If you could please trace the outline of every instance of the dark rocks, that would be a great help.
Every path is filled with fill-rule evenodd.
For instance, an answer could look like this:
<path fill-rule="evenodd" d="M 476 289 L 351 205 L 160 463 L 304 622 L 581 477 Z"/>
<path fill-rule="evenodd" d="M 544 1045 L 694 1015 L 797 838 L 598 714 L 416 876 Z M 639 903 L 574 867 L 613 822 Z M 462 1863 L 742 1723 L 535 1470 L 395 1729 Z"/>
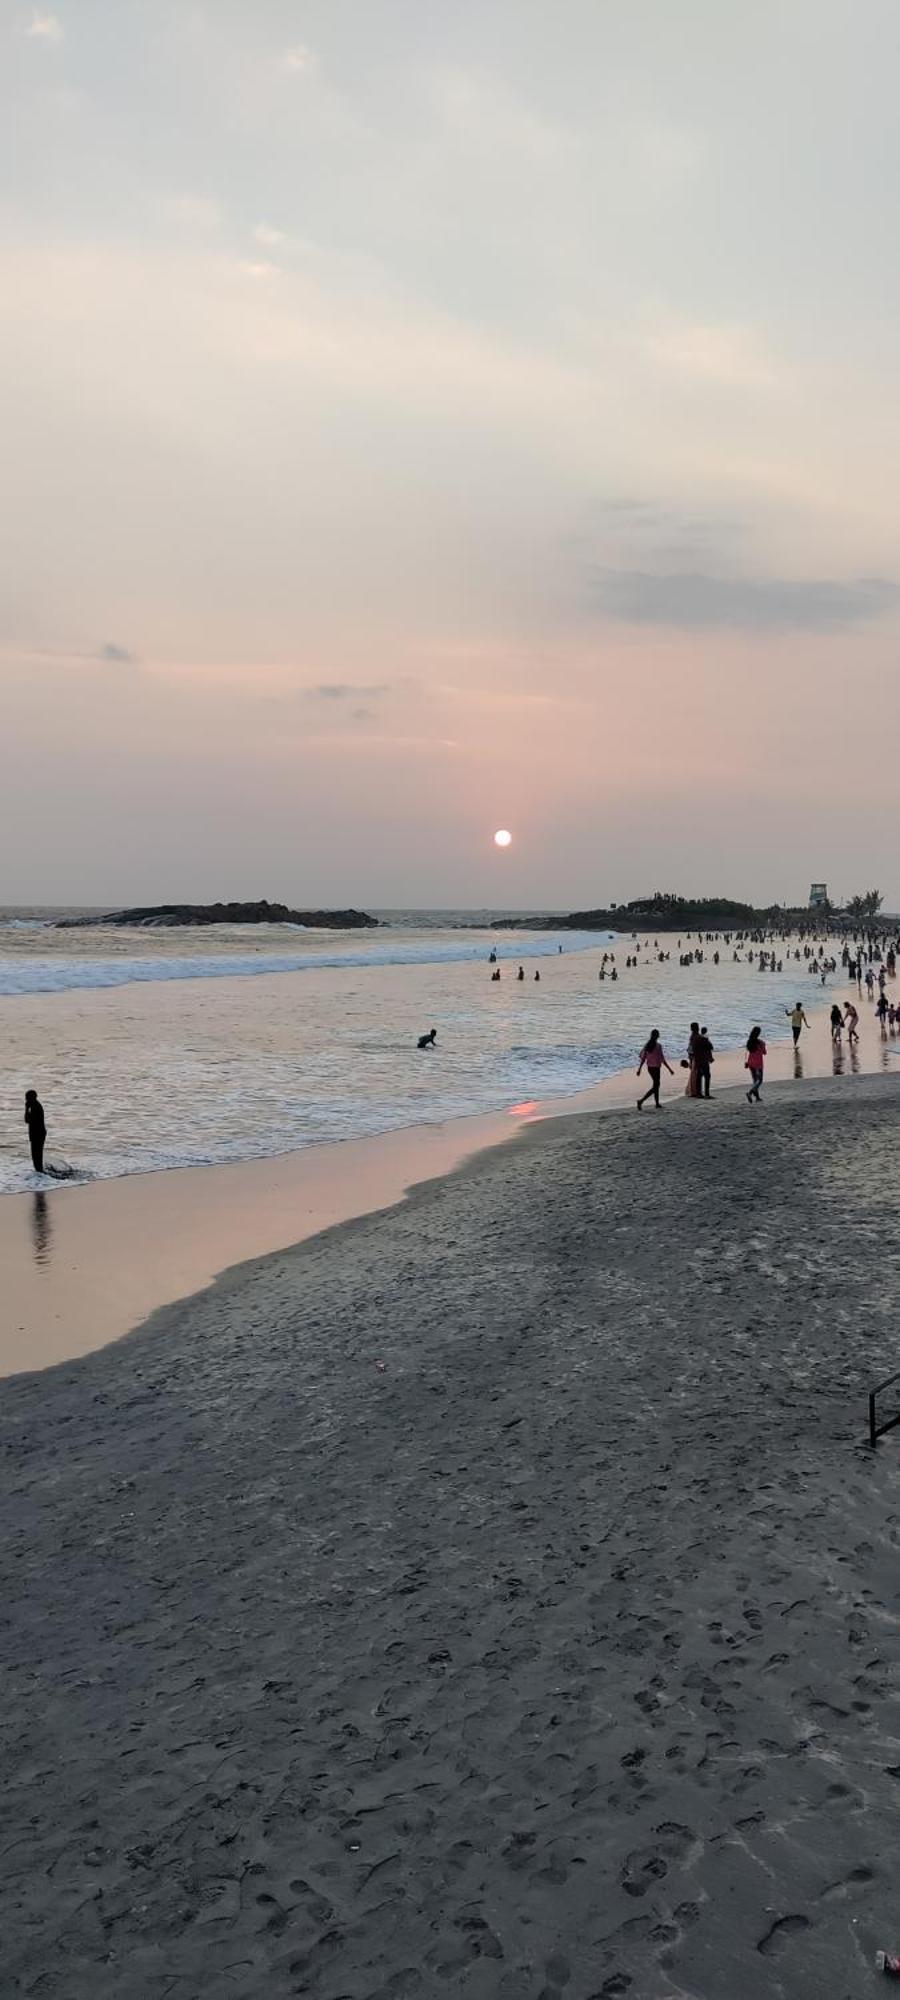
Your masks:
<path fill-rule="evenodd" d="M 194 927 L 223 924 L 285 924 L 309 928 L 358 929 L 378 927 L 378 920 L 367 914 L 353 909 L 338 911 L 295 911 L 280 903 L 270 903 L 266 899 L 256 902 L 234 902 L 203 905 L 175 904 L 126 909 L 95 916 L 58 919 L 55 928 L 79 928 L 97 925 L 119 927 Z"/>

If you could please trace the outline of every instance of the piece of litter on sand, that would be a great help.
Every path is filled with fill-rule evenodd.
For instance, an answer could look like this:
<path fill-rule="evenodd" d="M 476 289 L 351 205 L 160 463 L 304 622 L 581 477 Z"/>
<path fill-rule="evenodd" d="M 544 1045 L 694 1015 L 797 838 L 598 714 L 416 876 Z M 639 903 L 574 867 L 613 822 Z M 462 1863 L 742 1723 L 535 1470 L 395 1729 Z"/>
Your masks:
<path fill-rule="evenodd" d="M 376 1361 L 375 1365 L 377 1372 L 386 1372 L 387 1363 L 380 1361 Z"/>
<path fill-rule="evenodd" d="M 900 1957 L 891 1955 L 880 1949 L 876 1954 L 875 1961 L 876 1969 L 883 1973 L 888 1977 L 900 1979 Z"/>

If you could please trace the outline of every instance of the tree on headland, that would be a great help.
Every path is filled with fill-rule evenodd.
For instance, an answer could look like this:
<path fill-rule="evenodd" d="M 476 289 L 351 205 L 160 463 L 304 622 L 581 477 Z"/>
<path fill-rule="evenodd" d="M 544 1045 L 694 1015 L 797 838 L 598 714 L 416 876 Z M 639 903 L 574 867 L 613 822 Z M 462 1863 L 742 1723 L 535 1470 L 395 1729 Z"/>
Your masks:
<path fill-rule="evenodd" d="M 846 914 L 854 921 L 861 922 L 875 919 L 883 903 L 883 893 L 876 889 L 870 889 L 865 892 L 856 894 L 847 899 Z"/>

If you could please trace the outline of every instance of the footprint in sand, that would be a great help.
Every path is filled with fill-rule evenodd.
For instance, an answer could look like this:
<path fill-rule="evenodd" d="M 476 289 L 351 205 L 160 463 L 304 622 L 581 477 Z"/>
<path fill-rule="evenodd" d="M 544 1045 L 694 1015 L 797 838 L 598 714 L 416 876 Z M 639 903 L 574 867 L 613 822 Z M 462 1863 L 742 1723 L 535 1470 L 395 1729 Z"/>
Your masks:
<path fill-rule="evenodd" d="M 676 1822 L 662 1822 L 655 1830 L 659 1843 L 652 1847 L 634 1850 L 626 1857 L 622 1874 L 622 1886 L 626 1893 L 634 1897 L 644 1896 L 654 1882 L 667 1875 L 669 1862 L 681 1862 L 697 1845 L 696 1837 L 690 1828 Z"/>
<path fill-rule="evenodd" d="M 810 1928 L 810 1920 L 801 1914 L 790 1914 L 775 1920 L 768 1930 L 758 1942 L 756 1948 L 758 1952 L 764 1955 L 776 1954 L 788 1943 L 791 1937 Z"/>
<path fill-rule="evenodd" d="M 668 1871 L 667 1864 L 658 1851 L 636 1849 L 626 1856 L 622 1874 L 622 1887 L 629 1896 L 638 1897 L 645 1895 L 655 1881 L 665 1876 Z"/>
<path fill-rule="evenodd" d="M 843 1899 L 875 1880 L 875 1871 L 866 1865 L 859 1865 L 850 1870 L 847 1876 L 831 1884 L 822 1891 L 821 1900 Z"/>

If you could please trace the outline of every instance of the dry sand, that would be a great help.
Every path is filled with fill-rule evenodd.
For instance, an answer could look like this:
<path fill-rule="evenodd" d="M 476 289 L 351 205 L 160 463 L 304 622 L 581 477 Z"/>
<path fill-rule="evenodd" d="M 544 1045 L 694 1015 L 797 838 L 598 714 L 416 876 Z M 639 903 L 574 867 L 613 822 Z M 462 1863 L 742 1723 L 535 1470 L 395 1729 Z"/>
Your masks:
<path fill-rule="evenodd" d="M 897 1439 L 863 1447 L 867 1385 L 898 1365 L 898 1083 L 866 1078 L 774 1089 L 758 1111 L 741 1098 L 545 1124 L 386 1215 L 368 1218 L 238 1272 L 104 1352 L 3 1387 L 3 1841 L 0 1992 L 43 2000 L 281 2000 L 402 2000 L 457 1994 L 485 2000 L 774 2000 L 854 2000 L 872 1991 L 875 1946 L 900 1942 L 895 1856 L 899 1761 Z"/>

